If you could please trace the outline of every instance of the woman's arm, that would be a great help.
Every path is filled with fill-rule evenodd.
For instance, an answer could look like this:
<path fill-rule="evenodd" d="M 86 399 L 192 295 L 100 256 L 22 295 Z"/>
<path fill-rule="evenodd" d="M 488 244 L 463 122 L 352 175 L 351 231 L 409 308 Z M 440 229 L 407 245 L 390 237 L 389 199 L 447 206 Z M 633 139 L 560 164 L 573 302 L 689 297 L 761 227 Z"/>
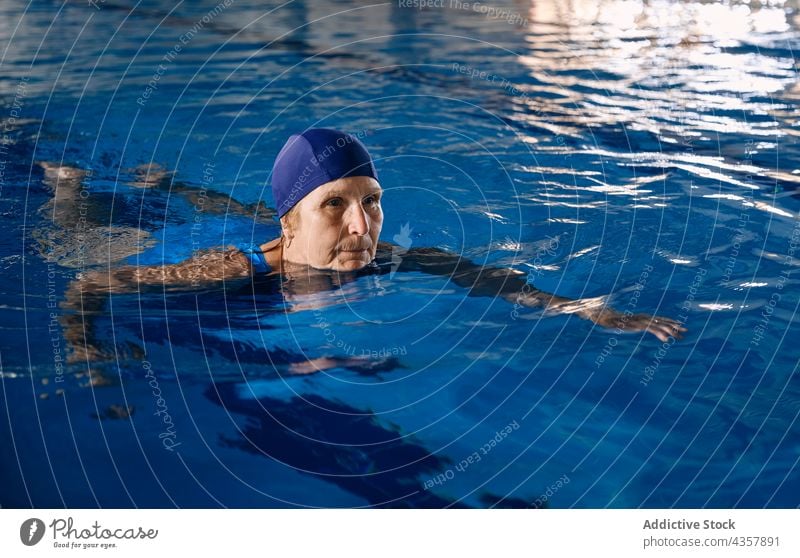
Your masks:
<path fill-rule="evenodd" d="M 78 279 L 83 289 L 96 293 L 122 293 L 139 292 L 144 287 L 160 287 L 166 290 L 183 290 L 208 286 L 218 282 L 246 277 L 252 275 L 252 267 L 248 258 L 237 249 L 231 248 L 224 250 L 206 250 L 198 252 L 191 257 L 177 264 L 154 266 L 123 266 L 102 271 L 91 271 L 81 274 Z"/>
<path fill-rule="evenodd" d="M 224 251 L 212 250 L 201 252 L 178 264 L 158 266 L 125 266 L 101 271 L 93 270 L 80 274 L 68 287 L 61 308 L 67 311 L 60 318 L 66 341 L 73 349 L 67 362 L 93 361 L 115 356 L 102 350 L 95 337 L 94 316 L 102 314 L 108 295 L 158 290 L 188 290 L 204 287 L 228 280 L 236 280 L 252 275 L 252 267 L 249 259 L 236 249 L 229 249 Z"/>
<path fill-rule="evenodd" d="M 574 314 L 608 328 L 617 328 L 623 331 L 648 331 L 664 342 L 671 337 L 679 339 L 686 330 L 681 323 L 671 319 L 643 314 L 622 313 L 606 306 L 602 298 L 573 300 L 539 290 L 528 283 L 523 272 L 512 269 L 477 265 L 465 258 L 436 248 L 413 248 L 406 251 L 395 246 L 393 252 L 400 255 L 399 269 L 448 276 L 455 284 L 470 289 L 470 296 L 499 296 L 516 305 L 532 308 L 543 308 L 546 314 Z"/>

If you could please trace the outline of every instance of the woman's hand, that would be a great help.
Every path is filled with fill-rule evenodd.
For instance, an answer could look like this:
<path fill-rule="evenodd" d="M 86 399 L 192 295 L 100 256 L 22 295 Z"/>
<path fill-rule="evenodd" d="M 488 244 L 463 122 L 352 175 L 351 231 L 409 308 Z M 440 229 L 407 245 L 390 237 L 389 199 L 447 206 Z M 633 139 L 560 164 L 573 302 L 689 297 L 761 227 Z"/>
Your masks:
<path fill-rule="evenodd" d="M 626 314 L 610 309 L 601 309 L 591 315 L 590 319 L 599 325 L 608 328 L 631 332 L 646 331 L 654 335 L 664 343 L 671 337 L 681 339 L 687 330 L 681 323 L 673 319 L 645 314 Z"/>

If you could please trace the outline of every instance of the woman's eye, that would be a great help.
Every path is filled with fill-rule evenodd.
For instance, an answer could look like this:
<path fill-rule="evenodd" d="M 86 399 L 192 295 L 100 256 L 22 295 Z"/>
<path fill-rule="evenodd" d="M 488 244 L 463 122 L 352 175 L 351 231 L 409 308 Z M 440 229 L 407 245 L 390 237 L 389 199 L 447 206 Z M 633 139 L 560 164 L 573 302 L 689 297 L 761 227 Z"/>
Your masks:
<path fill-rule="evenodd" d="M 377 196 L 369 196 L 364 199 L 364 203 L 370 205 L 378 203 L 378 199 Z"/>
<path fill-rule="evenodd" d="M 326 202 L 326 206 L 336 207 L 340 206 L 342 202 L 341 198 L 332 198 Z"/>

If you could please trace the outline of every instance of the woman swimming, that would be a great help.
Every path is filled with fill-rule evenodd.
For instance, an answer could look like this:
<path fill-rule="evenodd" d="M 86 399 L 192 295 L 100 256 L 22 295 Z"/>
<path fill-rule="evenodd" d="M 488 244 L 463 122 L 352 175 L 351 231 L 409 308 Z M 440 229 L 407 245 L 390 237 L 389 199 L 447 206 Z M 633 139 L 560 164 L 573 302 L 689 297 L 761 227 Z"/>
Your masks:
<path fill-rule="evenodd" d="M 621 313 L 606 306 L 602 298 L 577 300 L 557 296 L 531 287 L 524 273 L 510 268 L 480 266 L 458 255 L 435 248 L 405 248 L 379 241 L 383 221 L 382 190 L 373 161 L 363 144 L 351 135 L 333 129 L 315 128 L 290 137 L 276 158 L 272 175 L 272 190 L 281 226 L 281 236 L 265 243 L 200 252 L 180 263 L 160 266 L 126 266 L 81 274 L 69 287 L 64 307 L 85 315 L 86 301 L 90 301 L 90 311 L 97 312 L 102 306 L 102 297 L 113 293 L 138 292 L 148 288 L 183 290 L 242 281 L 257 275 L 280 275 L 286 295 L 320 291 L 352 281 L 364 274 L 415 271 L 446 276 L 457 285 L 467 288 L 471 296 L 499 296 L 514 304 L 544 310 L 545 314 L 574 314 L 602 326 L 630 332 L 647 331 L 664 341 L 681 338 L 686 329 L 676 320 L 642 314 Z M 78 360 L 96 355 L 86 322 L 73 320 L 73 326 L 65 335 L 75 348 L 74 358 Z"/>

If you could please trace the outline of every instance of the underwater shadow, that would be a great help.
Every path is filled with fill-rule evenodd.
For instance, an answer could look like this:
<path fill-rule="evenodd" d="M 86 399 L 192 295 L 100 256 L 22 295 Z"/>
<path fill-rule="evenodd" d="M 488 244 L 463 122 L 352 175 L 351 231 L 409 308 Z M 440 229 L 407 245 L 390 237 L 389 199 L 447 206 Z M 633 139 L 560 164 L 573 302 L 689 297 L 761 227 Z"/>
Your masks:
<path fill-rule="evenodd" d="M 448 460 L 433 455 L 420 445 L 402 439 L 397 432 L 380 427 L 373 414 L 315 395 L 293 397 L 287 401 L 271 398 L 252 400 L 239 398 L 235 383 L 219 383 L 209 387 L 205 395 L 232 413 L 247 417 L 240 427 L 243 436 L 235 438 L 221 436 L 222 445 L 276 460 L 303 471 L 315 471 L 302 473 L 334 484 L 347 491 L 366 500 L 372 507 L 422 508 L 465 507 L 425 490 L 420 477 L 428 478 L 446 467 Z"/>

